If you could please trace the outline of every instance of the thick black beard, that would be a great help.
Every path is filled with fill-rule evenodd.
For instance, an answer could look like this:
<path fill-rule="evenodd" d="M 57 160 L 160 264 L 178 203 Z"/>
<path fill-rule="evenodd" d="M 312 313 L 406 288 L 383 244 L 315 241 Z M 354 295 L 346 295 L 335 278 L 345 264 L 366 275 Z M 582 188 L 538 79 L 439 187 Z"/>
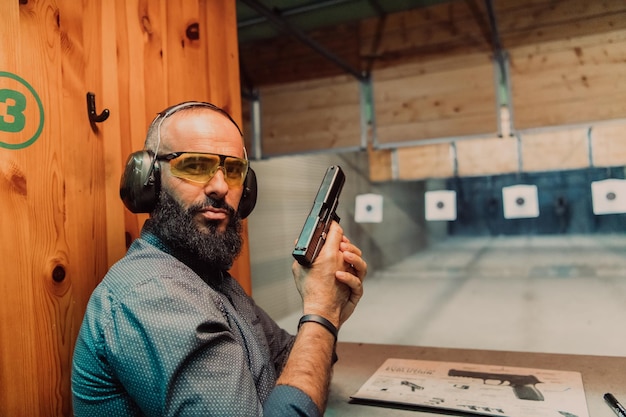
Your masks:
<path fill-rule="evenodd" d="M 199 261 L 205 263 L 207 268 L 225 270 L 230 268 L 241 250 L 243 242 L 241 235 L 241 218 L 237 212 L 223 200 L 216 200 L 208 197 L 204 204 L 196 204 L 185 210 L 174 198 L 165 191 L 160 191 L 159 200 L 152 215 L 153 230 L 174 252 L 187 254 Z M 201 230 L 193 217 L 198 211 L 208 206 L 227 209 L 229 213 L 229 222 L 225 231 L 221 232 L 217 230 L 218 222 L 209 222 L 204 225 L 208 230 Z"/>

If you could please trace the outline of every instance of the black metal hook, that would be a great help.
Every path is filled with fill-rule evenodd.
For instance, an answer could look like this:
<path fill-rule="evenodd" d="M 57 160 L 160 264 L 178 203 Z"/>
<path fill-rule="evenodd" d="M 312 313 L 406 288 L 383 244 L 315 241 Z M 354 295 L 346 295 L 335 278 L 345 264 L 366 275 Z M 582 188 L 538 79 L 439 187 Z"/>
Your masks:
<path fill-rule="evenodd" d="M 87 100 L 87 104 L 88 116 L 91 123 L 99 123 L 103 122 L 108 119 L 110 113 L 108 109 L 104 109 L 100 114 L 97 114 L 96 109 L 95 98 L 95 94 L 89 91 L 86 96 Z"/>

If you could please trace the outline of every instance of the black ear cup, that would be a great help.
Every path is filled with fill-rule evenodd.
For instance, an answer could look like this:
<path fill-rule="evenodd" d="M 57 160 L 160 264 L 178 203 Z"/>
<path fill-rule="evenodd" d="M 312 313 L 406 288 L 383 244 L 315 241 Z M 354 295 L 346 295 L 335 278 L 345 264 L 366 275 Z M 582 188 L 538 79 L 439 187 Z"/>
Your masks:
<path fill-rule="evenodd" d="M 238 213 L 242 219 L 246 218 L 253 210 L 256 204 L 257 198 L 257 180 L 255 172 L 252 168 L 248 168 L 248 172 L 244 184 L 244 188 L 238 209 Z"/>
<path fill-rule="evenodd" d="M 149 151 L 142 150 L 133 153 L 129 155 L 126 166 L 120 181 L 120 196 L 126 207 L 133 213 L 150 213 L 155 207 L 158 197 L 160 186 L 160 179 L 159 166 L 158 162 L 154 160 L 153 154 Z"/>

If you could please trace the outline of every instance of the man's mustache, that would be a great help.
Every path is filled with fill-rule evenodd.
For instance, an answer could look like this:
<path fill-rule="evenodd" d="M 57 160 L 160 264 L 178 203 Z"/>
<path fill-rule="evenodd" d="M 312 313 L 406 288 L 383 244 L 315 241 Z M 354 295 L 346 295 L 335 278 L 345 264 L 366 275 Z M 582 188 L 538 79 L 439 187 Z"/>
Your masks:
<path fill-rule="evenodd" d="M 231 218 L 235 215 L 236 211 L 233 207 L 228 204 L 224 199 L 216 199 L 209 197 L 207 197 L 204 203 L 195 204 L 189 207 L 187 211 L 191 214 L 208 209 L 211 207 L 218 209 L 227 210 Z"/>

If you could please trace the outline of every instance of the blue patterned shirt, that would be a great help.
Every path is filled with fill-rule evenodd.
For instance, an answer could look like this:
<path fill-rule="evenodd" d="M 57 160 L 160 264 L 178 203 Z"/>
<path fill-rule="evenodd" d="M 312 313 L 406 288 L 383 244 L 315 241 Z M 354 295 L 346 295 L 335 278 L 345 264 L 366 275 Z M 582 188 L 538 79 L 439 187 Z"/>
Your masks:
<path fill-rule="evenodd" d="M 275 384 L 295 339 L 281 328 L 249 297 L 227 272 L 206 271 L 191 261 L 184 262 L 172 255 L 157 237 L 144 228 L 141 237 L 133 242 L 125 257 L 113 266 L 91 296 L 75 347 L 72 374 L 73 407 L 76 416 L 170 416 L 179 415 L 202 416 L 320 416 L 319 411 L 309 396 L 297 388 Z"/>

